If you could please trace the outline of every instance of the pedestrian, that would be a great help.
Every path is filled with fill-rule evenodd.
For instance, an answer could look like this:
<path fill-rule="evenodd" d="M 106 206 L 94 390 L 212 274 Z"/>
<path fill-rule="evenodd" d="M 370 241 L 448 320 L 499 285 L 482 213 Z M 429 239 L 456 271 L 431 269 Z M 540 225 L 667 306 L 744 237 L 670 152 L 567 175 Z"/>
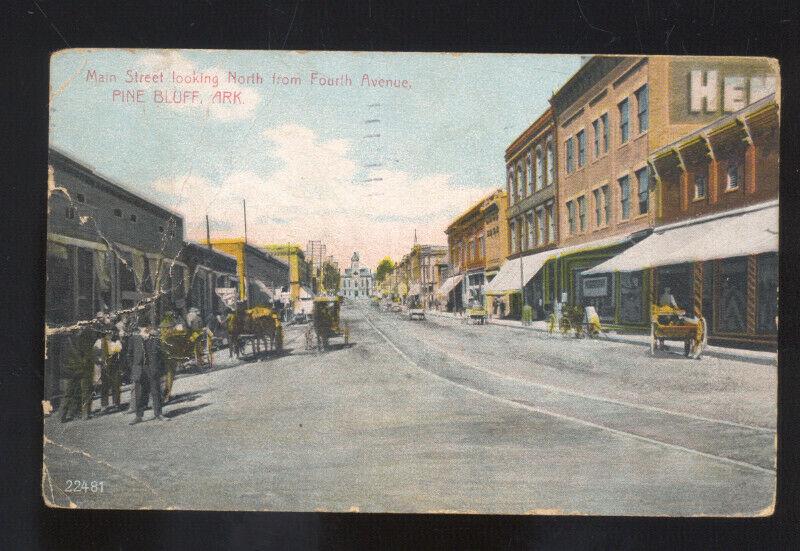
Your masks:
<path fill-rule="evenodd" d="M 94 369 L 94 353 L 93 349 L 94 337 L 94 330 L 90 328 L 82 328 L 75 334 L 69 336 L 68 343 L 68 349 L 65 364 L 68 380 L 64 403 L 61 413 L 61 421 L 64 422 L 79 415 L 88 420 L 91 412 Z"/>
<path fill-rule="evenodd" d="M 131 351 L 131 374 L 135 389 L 137 402 L 136 417 L 130 424 L 135 424 L 141 422 L 148 402 L 148 395 L 152 400 L 153 418 L 159 420 L 169 420 L 162 416 L 161 405 L 161 390 L 160 377 L 163 370 L 164 362 L 160 339 L 156 331 L 149 328 L 146 317 L 142 316 L 139 319 L 139 330 L 130 337 L 129 343 Z"/>
<path fill-rule="evenodd" d="M 120 388 L 119 357 L 121 350 L 121 344 L 116 335 L 116 329 L 112 323 L 110 316 L 102 312 L 98 312 L 97 319 L 100 325 L 97 339 L 94 344 L 95 380 L 99 380 L 100 388 L 101 407 L 105 413 L 110 412 L 109 397 L 114 408 L 118 408 L 120 404 Z"/>

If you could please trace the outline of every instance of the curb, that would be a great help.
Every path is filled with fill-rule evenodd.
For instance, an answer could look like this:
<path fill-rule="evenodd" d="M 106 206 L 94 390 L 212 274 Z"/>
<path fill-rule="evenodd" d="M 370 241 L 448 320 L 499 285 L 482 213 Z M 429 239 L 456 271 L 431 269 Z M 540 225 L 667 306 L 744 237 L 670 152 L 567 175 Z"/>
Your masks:
<path fill-rule="evenodd" d="M 722 359 L 746 362 L 769 366 L 777 366 L 777 353 L 771 352 L 743 350 L 711 346 L 707 346 L 702 355 Z M 612 342 L 631 344 L 649 348 L 649 339 L 644 343 L 641 336 L 629 336 L 604 332 L 596 339 Z M 525 326 L 509 323 L 499 322 L 490 318 L 487 323 L 493 325 L 507 327 L 512 329 L 534 331 L 547 334 L 549 330 L 533 325 Z M 430 315 L 458 320 L 457 316 L 434 311 L 430 311 Z"/>

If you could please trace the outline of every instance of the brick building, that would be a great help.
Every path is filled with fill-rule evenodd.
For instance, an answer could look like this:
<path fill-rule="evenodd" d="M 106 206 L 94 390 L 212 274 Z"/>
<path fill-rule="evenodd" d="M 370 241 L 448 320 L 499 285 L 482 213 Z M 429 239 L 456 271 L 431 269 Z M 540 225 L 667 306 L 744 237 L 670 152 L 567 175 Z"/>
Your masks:
<path fill-rule="evenodd" d="M 486 306 L 485 295 L 486 284 L 499 272 L 507 254 L 508 241 L 506 212 L 508 201 L 507 192 L 497 189 L 473 205 L 453 221 L 445 231 L 448 237 L 448 247 L 451 265 L 451 276 L 438 288 L 437 295 L 440 302 L 448 305 L 447 310 L 458 311 L 471 305 Z"/>
<path fill-rule="evenodd" d="M 239 299 L 247 302 L 248 306 L 264 305 L 269 306 L 280 299 L 280 290 L 289 283 L 289 266 L 287 262 L 269 253 L 265 250 L 246 243 L 244 238 L 229 238 L 227 239 L 212 239 L 211 244 L 213 248 L 235 257 L 237 264 L 237 276 L 239 283 Z"/>
<path fill-rule="evenodd" d="M 544 284 L 544 274 L 540 271 L 542 252 L 555 248 L 558 240 L 557 221 L 558 210 L 556 204 L 557 175 L 556 134 L 552 108 L 548 109 L 506 149 L 505 156 L 506 165 L 508 206 L 505 223 L 508 230 L 507 257 L 498 274 L 487 286 L 487 295 L 493 298 L 490 305 L 491 315 L 499 317 L 520 317 L 521 289 L 526 293 L 524 303 L 533 306 L 536 319 L 545 317 Z"/>

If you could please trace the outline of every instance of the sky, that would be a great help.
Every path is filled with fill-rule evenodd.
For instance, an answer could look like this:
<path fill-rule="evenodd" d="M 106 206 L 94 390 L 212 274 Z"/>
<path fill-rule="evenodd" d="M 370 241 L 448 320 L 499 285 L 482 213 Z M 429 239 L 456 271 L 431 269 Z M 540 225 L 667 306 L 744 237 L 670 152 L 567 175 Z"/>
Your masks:
<path fill-rule="evenodd" d="M 358 251 L 362 262 L 374 268 L 385 255 L 398 261 L 413 245 L 415 229 L 419 243 L 446 244 L 444 230 L 452 218 L 492 190 L 504 186 L 504 149 L 547 108 L 549 98 L 580 66 L 580 56 L 515 54 L 447 54 L 176 50 L 64 50 L 51 58 L 50 143 L 55 147 L 134 192 L 183 215 L 187 240 L 205 240 L 205 216 L 209 216 L 212 238 L 243 236 L 242 199 L 247 202 L 248 242 L 256 244 L 321 241 L 341 265 L 348 265 L 353 251 Z M 375 86 L 381 77 L 399 86 Z M 339 85 L 322 85 L 322 79 L 338 80 Z M 158 98 L 187 100 L 183 102 L 157 102 Z M 142 75 L 156 75 L 155 82 L 142 80 Z M 216 98 L 237 103 L 215 103 Z"/>

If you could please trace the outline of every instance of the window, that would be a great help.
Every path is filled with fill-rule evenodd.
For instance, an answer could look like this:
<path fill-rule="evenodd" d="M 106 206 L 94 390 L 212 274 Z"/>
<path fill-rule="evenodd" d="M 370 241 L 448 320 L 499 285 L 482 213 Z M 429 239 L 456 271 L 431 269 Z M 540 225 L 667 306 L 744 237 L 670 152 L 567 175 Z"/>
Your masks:
<path fill-rule="evenodd" d="M 604 113 L 600 118 L 602 123 L 603 131 L 603 151 L 604 153 L 608 152 L 609 146 L 609 129 L 608 114 Z"/>
<path fill-rule="evenodd" d="M 545 241 L 545 212 L 543 208 L 540 208 L 537 212 L 536 241 L 537 245 L 542 245 Z"/>
<path fill-rule="evenodd" d="M 114 216 L 118 217 L 122 217 L 122 213 L 121 209 L 117 208 L 113 210 L 113 212 Z"/>
<path fill-rule="evenodd" d="M 131 214 L 129 218 L 131 222 L 136 222 L 137 220 L 137 215 L 135 214 Z"/>
<path fill-rule="evenodd" d="M 587 222 L 586 217 L 587 212 L 586 211 L 586 201 L 585 196 L 578 197 L 578 205 L 580 225 L 580 231 L 585 231 Z"/>
<path fill-rule="evenodd" d="M 507 183 L 508 191 L 508 201 L 510 205 L 514 205 L 514 168 L 508 167 Z"/>
<path fill-rule="evenodd" d="M 592 124 L 593 128 L 594 146 L 594 155 L 595 159 L 600 157 L 600 120 L 598 117 Z"/>
<path fill-rule="evenodd" d="M 555 180 L 555 163 L 553 147 L 552 138 L 548 137 L 546 147 L 547 180 L 547 185 L 553 184 Z"/>
<path fill-rule="evenodd" d="M 533 212 L 528 212 L 526 216 L 527 220 L 528 228 L 527 236 L 528 244 L 528 248 L 533 247 L 534 243 L 538 244 L 538 238 L 535 237 L 534 233 L 537 229 L 535 228 L 534 217 Z"/>
<path fill-rule="evenodd" d="M 470 239 L 467 246 L 467 255 L 466 259 L 467 261 L 471 260 L 472 256 L 473 243 Z"/>
<path fill-rule="evenodd" d="M 531 151 L 528 151 L 526 157 L 526 161 L 528 169 L 528 176 L 529 194 L 532 194 L 534 190 L 534 166 Z"/>
<path fill-rule="evenodd" d="M 593 190 L 594 203 L 595 213 L 595 227 L 602 227 L 602 218 L 603 206 L 601 198 L 601 191 L 598 187 L 598 189 Z"/>
<path fill-rule="evenodd" d="M 747 276 L 747 257 L 730 258 L 719 261 L 721 283 L 719 292 L 718 315 L 717 324 L 721 333 L 745 333 L 746 327 L 747 297 L 748 293 Z"/>
<path fill-rule="evenodd" d="M 635 94 L 637 101 L 637 109 L 638 127 L 640 133 L 645 132 L 649 126 L 649 97 L 648 86 L 644 85 L 635 92 Z"/>
<path fill-rule="evenodd" d="M 610 190 L 608 185 L 606 185 L 601 188 L 603 196 L 605 207 L 605 213 L 604 224 L 609 224 L 611 221 L 611 195 Z"/>
<path fill-rule="evenodd" d="M 567 209 L 568 217 L 569 230 L 570 234 L 574 234 L 576 231 L 575 208 L 574 201 L 569 201 L 566 205 Z"/>
<path fill-rule="evenodd" d="M 584 167 L 586 160 L 586 142 L 585 131 L 581 130 L 577 135 L 578 147 L 578 167 Z"/>
<path fill-rule="evenodd" d="M 626 220 L 630 218 L 630 180 L 628 174 L 618 179 L 620 188 L 621 198 L 620 200 L 621 204 L 621 216 L 622 220 Z"/>
<path fill-rule="evenodd" d="M 78 193 L 76 196 L 78 202 L 83 203 L 85 203 L 85 198 L 84 194 Z"/>
<path fill-rule="evenodd" d="M 517 238 L 516 227 L 516 221 L 512 220 L 510 223 L 510 240 L 511 238 L 510 246 L 512 254 L 517 252 L 517 241 L 516 236 Z"/>
<path fill-rule="evenodd" d="M 535 188 L 537 191 L 543 188 L 544 182 L 544 162 L 542 150 L 540 146 L 537 146 L 536 151 L 536 163 Z"/>
<path fill-rule="evenodd" d="M 526 195 L 526 187 L 524 163 L 521 159 L 517 164 L 517 176 L 519 192 L 519 196 L 523 199 Z"/>
<path fill-rule="evenodd" d="M 726 173 L 726 190 L 737 190 L 741 185 L 744 178 L 744 164 L 739 160 L 733 160 L 729 162 Z"/>
<path fill-rule="evenodd" d="M 548 221 L 548 229 L 547 242 L 555 242 L 555 225 L 554 206 L 551 202 L 546 208 Z"/>
<path fill-rule="evenodd" d="M 638 192 L 639 214 L 644 214 L 648 212 L 649 208 L 649 167 L 645 167 L 636 172 L 636 174 L 638 185 Z"/>
<path fill-rule="evenodd" d="M 700 199 L 705 198 L 707 191 L 707 174 L 699 174 L 695 173 L 693 178 L 694 182 L 694 199 Z"/>
<path fill-rule="evenodd" d="M 486 256 L 486 238 L 485 236 L 481 236 L 480 240 L 481 244 L 481 256 L 484 257 Z M 428 268 L 426 266 L 426 273 L 428 272 Z"/>
<path fill-rule="evenodd" d="M 75 218 L 75 214 L 76 212 L 75 208 L 71 206 L 67 206 L 65 210 L 65 216 L 66 218 L 71 220 Z"/>
<path fill-rule="evenodd" d="M 574 172 L 574 147 L 573 138 L 571 137 L 566 140 L 566 170 L 568 174 Z"/>
<path fill-rule="evenodd" d="M 620 136 L 620 143 L 623 144 L 627 142 L 629 138 L 629 102 L 627 98 L 618 104 L 619 114 L 620 120 L 619 124 Z"/>

